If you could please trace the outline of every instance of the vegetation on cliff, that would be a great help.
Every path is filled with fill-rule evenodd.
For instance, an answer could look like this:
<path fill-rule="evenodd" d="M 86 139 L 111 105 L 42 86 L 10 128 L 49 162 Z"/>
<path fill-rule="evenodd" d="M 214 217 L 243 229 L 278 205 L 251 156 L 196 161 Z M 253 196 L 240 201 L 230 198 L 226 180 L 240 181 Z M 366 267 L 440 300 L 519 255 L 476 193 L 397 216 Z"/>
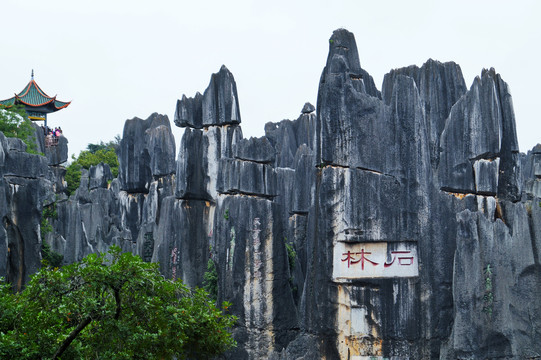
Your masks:
<path fill-rule="evenodd" d="M 23 292 L 12 295 L 9 285 L 0 285 L 0 358 L 35 359 L 49 358 L 76 359 L 88 358 L 113 359 L 134 359 L 211 358 L 236 345 L 228 330 L 236 320 L 234 316 L 226 314 L 229 303 L 222 304 L 223 309 L 217 308 L 206 292 L 200 289 L 190 290 L 180 280 L 174 281 L 166 280 L 159 274 L 157 263 L 146 263 L 130 253 L 122 253 L 119 247 L 112 247 L 108 254 L 91 254 L 79 262 L 60 268 L 44 267 L 34 275 Z"/>
<path fill-rule="evenodd" d="M 0 131 L 7 137 L 13 137 L 21 139 L 27 146 L 27 152 L 37 154 L 37 149 L 34 130 L 32 126 L 31 120 L 29 120 L 23 105 L 13 105 L 15 106 L 8 107 L 0 106 Z"/>
<path fill-rule="evenodd" d="M 68 183 L 67 190 L 69 196 L 80 186 L 81 169 L 90 169 L 91 166 L 95 166 L 102 162 L 108 164 L 114 177 L 118 177 L 118 167 L 119 165 L 116 150 L 118 149 L 120 138 L 117 136 L 114 140 L 107 143 L 100 142 L 99 144 L 87 144 L 87 150 L 82 150 L 77 158 L 73 155 L 71 164 L 66 169 L 65 179 Z"/>

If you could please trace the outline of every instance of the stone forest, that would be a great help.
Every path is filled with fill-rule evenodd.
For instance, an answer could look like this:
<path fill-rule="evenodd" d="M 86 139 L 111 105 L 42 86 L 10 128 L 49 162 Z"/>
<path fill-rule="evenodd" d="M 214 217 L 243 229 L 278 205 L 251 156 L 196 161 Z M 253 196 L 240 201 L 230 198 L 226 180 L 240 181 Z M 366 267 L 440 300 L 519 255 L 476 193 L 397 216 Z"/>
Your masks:
<path fill-rule="evenodd" d="M 243 139 L 238 93 L 233 75 L 224 65 L 212 76 L 206 91 L 178 99 L 173 124 L 185 129 L 176 145 L 168 117 L 155 113 L 146 119 L 126 120 L 118 152 L 119 176 L 114 178 L 108 165 L 101 164 L 83 172 L 79 189 L 67 197 L 64 164 L 68 159 L 67 139 L 60 137 L 57 145 L 46 147 L 43 132 L 36 127 L 39 148 L 46 156 L 28 154 L 22 141 L 0 135 L 0 273 L 19 290 L 40 267 L 42 243 L 47 243 L 68 264 L 115 245 L 158 264 L 165 278 L 180 278 L 191 287 L 202 286 L 209 259 L 215 263 L 218 280 L 218 301 L 230 301 L 238 323 L 232 330 L 238 346 L 224 356 L 228 359 L 541 359 L 541 144 L 525 154 L 519 152 L 512 100 L 507 82 L 493 69 L 483 70 L 468 89 L 458 63 L 429 60 L 423 65 L 390 70 L 379 91 L 369 73 L 361 67 L 354 34 L 339 28 L 330 37 L 328 58 L 320 79 L 317 104 L 299 104 L 299 119 L 266 124 L 264 137 Z M 41 238 L 40 227 L 44 207 L 55 205 L 58 216 L 49 220 L 53 230 Z"/>

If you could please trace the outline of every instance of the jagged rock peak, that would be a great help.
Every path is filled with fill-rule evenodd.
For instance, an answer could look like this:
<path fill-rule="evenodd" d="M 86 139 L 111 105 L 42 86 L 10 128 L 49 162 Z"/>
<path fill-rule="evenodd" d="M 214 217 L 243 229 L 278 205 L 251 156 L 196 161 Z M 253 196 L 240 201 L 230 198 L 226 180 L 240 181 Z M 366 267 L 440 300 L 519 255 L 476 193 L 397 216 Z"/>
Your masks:
<path fill-rule="evenodd" d="M 537 143 L 539 144 L 535 145 L 531 151 L 533 152 L 531 153 L 537 154 L 541 154 L 541 144 Z"/>
<path fill-rule="evenodd" d="M 183 95 L 182 99 L 177 101 L 174 121 L 177 126 L 182 127 L 189 127 L 199 129 L 204 127 L 237 124 L 241 122 L 238 98 L 236 85 L 233 74 L 229 71 L 225 65 L 222 65 L 218 73 L 212 75 L 209 85 L 203 95 L 197 93 L 194 98 L 189 98 Z"/>
<path fill-rule="evenodd" d="M 372 78 L 367 71 L 361 68 L 356 42 L 353 34 L 345 29 L 336 29 L 329 40 L 329 52 L 326 65 L 321 78 L 321 84 L 330 81 L 336 85 L 336 81 L 341 81 L 335 78 L 341 78 L 343 82 L 347 81 L 351 81 L 354 87 L 360 91 L 375 97 L 381 98 L 380 92 L 378 91 Z M 330 75 L 334 79 L 328 78 Z"/>
<path fill-rule="evenodd" d="M 193 98 L 189 98 L 183 95 L 181 100 L 177 100 L 177 102 L 174 120 L 175 125 L 179 127 L 187 127 L 202 128 L 202 100 L 203 96 L 201 93 L 197 92 Z"/>
<path fill-rule="evenodd" d="M 489 69 L 483 68 L 483 69 L 481 73 L 481 77 L 484 77 L 486 73 L 487 74 L 494 78 L 497 74 L 493 66 Z"/>
<path fill-rule="evenodd" d="M 311 113 L 315 111 L 315 106 L 308 102 L 306 103 L 305 103 L 302 109 L 301 113 L 303 114 L 307 114 Z"/>
<path fill-rule="evenodd" d="M 481 77 L 477 76 L 469 89 L 452 107 L 440 140 L 440 154 L 439 177 L 442 188 L 452 189 L 453 192 L 480 193 L 496 195 L 500 198 L 515 202 L 520 198 L 522 178 L 519 169 L 518 145 L 512 101 L 508 86 L 493 69 L 482 71 Z M 481 177 L 490 174 L 491 191 L 479 190 L 479 183 L 489 183 Z M 480 171 L 485 167 L 491 171 Z"/>
<path fill-rule="evenodd" d="M 141 126 L 145 128 L 145 130 L 150 128 L 154 128 L 159 126 L 162 125 L 170 126 L 168 118 L 166 115 L 162 115 L 156 112 L 153 112 L 148 118 L 144 120 L 137 117 L 135 117 L 131 119 L 126 120 L 126 123 L 141 123 Z M 130 128 L 125 126 L 124 131 L 129 131 Z"/>
<path fill-rule="evenodd" d="M 441 134 L 444 128 L 452 106 L 466 93 L 467 89 L 460 66 L 453 62 L 447 62 L 443 63 L 429 58 L 420 68 L 415 65 L 394 69 L 385 75 L 382 88 L 382 97 L 387 105 L 390 105 L 396 77 L 402 75 L 410 77 L 414 79 L 424 110 L 429 134 L 429 142 L 431 161 L 432 165 L 436 167 L 439 160 L 439 143 Z"/>
<path fill-rule="evenodd" d="M 118 156 L 119 162 L 119 177 L 122 190 L 129 192 L 147 192 L 150 183 L 153 177 L 173 173 L 175 168 L 175 145 L 174 138 L 172 134 L 168 117 L 164 115 L 153 113 L 148 119 L 144 120 L 137 118 L 132 119 L 125 122 L 122 139 L 120 143 Z"/>
<path fill-rule="evenodd" d="M 452 61 L 442 63 L 440 61 L 429 58 L 422 66 L 412 65 L 405 67 L 393 69 L 385 76 L 382 91 L 382 95 L 388 105 L 392 92 L 392 86 L 394 77 L 398 75 L 403 75 L 411 77 L 415 80 L 417 86 L 424 101 L 429 103 L 438 99 L 432 99 L 435 92 L 443 92 L 447 94 L 447 98 L 443 98 L 439 100 L 446 100 L 447 115 L 450 108 L 467 90 L 460 66 L 456 63 Z"/>
<path fill-rule="evenodd" d="M 345 29 L 341 28 L 334 31 L 329 41 L 329 52 L 327 62 L 327 64 L 337 55 L 344 57 L 346 61 L 347 71 L 354 73 L 358 73 L 361 71 L 361 67 L 356 43 L 354 34 Z"/>
<path fill-rule="evenodd" d="M 205 91 L 203 97 L 203 105 L 202 109 L 203 121 L 203 126 L 216 125 L 237 124 L 241 122 L 236 84 L 232 73 L 223 64 L 218 73 L 212 75 L 209 86 Z"/>

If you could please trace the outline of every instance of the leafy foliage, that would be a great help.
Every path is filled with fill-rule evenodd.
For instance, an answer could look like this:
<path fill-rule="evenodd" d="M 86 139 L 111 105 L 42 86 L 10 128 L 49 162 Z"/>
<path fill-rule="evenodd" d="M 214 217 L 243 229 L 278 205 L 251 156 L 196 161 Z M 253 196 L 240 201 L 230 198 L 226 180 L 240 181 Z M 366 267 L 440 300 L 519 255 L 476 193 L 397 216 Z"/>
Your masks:
<path fill-rule="evenodd" d="M 41 238 L 44 239 L 46 234 L 47 234 L 53 231 L 52 225 L 49 223 L 49 219 L 57 219 L 58 215 L 56 209 L 56 203 L 52 203 L 52 204 L 45 206 L 44 207 L 42 213 L 40 228 L 41 234 Z"/>
<path fill-rule="evenodd" d="M 42 239 L 45 238 L 46 234 L 51 233 L 53 230 L 53 228 L 51 224 L 49 223 L 48 218 L 42 216 L 40 227 L 41 237 Z"/>
<path fill-rule="evenodd" d="M 29 120 L 23 105 L 15 105 L 8 107 L 0 106 L 0 131 L 3 132 L 6 137 L 15 137 L 21 139 L 27 146 L 27 152 L 34 154 L 37 154 L 37 148 L 34 129 L 31 120 Z"/>
<path fill-rule="evenodd" d="M 292 272 L 295 266 L 297 254 L 296 253 L 294 246 L 286 241 L 285 244 L 287 252 L 288 258 L 288 263 L 290 271 L 291 272 Z"/>
<path fill-rule="evenodd" d="M 42 261 L 45 266 L 59 267 L 62 265 L 63 259 L 63 255 L 58 253 L 54 252 L 46 242 L 43 242 L 42 245 L 41 249 Z"/>
<path fill-rule="evenodd" d="M 216 266 L 213 260 L 209 258 L 207 265 L 207 270 L 204 274 L 204 288 L 209 294 L 212 299 L 216 302 L 218 295 L 218 276 Z"/>
<path fill-rule="evenodd" d="M 92 152 L 90 153 L 95 153 L 100 150 L 107 150 L 112 148 L 113 150 L 117 151 L 120 145 L 120 141 L 121 141 L 120 135 L 116 135 L 113 140 L 106 143 L 102 142 L 101 140 L 99 144 L 93 144 L 91 143 L 87 145 L 87 151 Z"/>
<path fill-rule="evenodd" d="M 58 218 L 57 210 L 56 206 L 56 202 L 53 203 L 44 207 L 42 213 L 40 228 L 42 243 L 41 249 L 42 261 L 45 266 L 49 265 L 54 267 L 58 267 L 62 265 L 63 259 L 63 255 L 60 254 L 53 251 L 50 247 L 45 241 L 46 234 L 53 232 L 53 227 L 49 221 Z"/>
<path fill-rule="evenodd" d="M 87 150 L 81 151 L 78 158 L 72 157 L 73 161 L 67 168 L 65 178 L 68 184 L 67 191 L 69 196 L 80 186 L 81 170 L 83 168 L 88 170 L 91 166 L 95 166 L 102 162 L 108 164 L 114 177 L 118 177 L 118 167 L 119 165 L 116 150 L 119 145 L 119 138 L 117 134 L 115 141 L 111 141 L 107 143 L 100 142 L 99 144 L 87 144 Z"/>
<path fill-rule="evenodd" d="M 68 196 L 75 192 L 75 190 L 80 186 L 81 172 L 82 166 L 78 163 L 77 163 L 76 159 L 72 155 L 73 162 L 67 166 L 66 171 L 64 178 L 67 183 L 67 190 Z"/>
<path fill-rule="evenodd" d="M 223 303 L 223 311 L 217 308 L 203 289 L 189 290 L 180 280 L 174 281 L 165 280 L 159 273 L 157 264 L 143 262 L 140 258 L 129 253 L 121 253 L 120 248 L 115 247 L 106 254 L 91 254 L 79 262 L 60 268 L 44 267 L 34 275 L 23 292 L 12 295 L 8 285 L 0 285 L 0 358 L 35 359 L 49 358 L 76 359 L 155 359 L 191 358 L 207 359 L 217 355 L 234 346 L 235 342 L 228 330 L 236 320 L 235 316 L 224 314 L 229 304 Z"/>
<path fill-rule="evenodd" d="M 284 241 L 287 253 L 290 276 L 288 280 L 291 289 L 295 299 L 297 299 L 297 294 L 298 290 L 297 286 L 294 285 L 293 276 L 293 271 L 295 267 L 297 256 L 297 254 L 294 245 L 287 242 L 287 238 L 285 238 Z"/>
<path fill-rule="evenodd" d="M 58 217 L 57 209 L 55 201 L 49 205 L 44 206 L 42 214 L 42 216 L 46 218 L 57 219 Z"/>
<path fill-rule="evenodd" d="M 88 169 L 92 166 L 98 165 L 101 162 L 105 163 L 109 165 L 114 177 L 118 176 L 118 159 L 116 154 L 114 148 L 110 147 L 111 148 L 100 149 L 93 153 L 89 151 L 82 151 L 77 159 L 77 161 L 83 168 Z"/>
<path fill-rule="evenodd" d="M 484 305 L 482 311 L 490 316 L 492 315 L 493 309 L 494 298 L 492 290 L 493 290 L 493 284 L 492 279 L 493 269 L 489 263 L 484 270 L 485 278 L 485 293 L 483 299 Z"/>

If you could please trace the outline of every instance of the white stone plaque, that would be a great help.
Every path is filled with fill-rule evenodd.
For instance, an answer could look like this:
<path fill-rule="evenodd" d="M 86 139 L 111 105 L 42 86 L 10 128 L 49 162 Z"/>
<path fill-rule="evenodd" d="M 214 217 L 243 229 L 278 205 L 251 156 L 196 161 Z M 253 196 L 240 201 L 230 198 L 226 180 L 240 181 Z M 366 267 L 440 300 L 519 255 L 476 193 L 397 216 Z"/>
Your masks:
<path fill-rule="evenodd" d="M 338 242 L 334 245 L 333 256 L 333 280 L 338 282 L 364 278 L 384 278 L 407 277 L 414 277 L 418 276 L 418 257 L 416 243 L 411 242 L 391 243 L 382 242 L 368 243 L 354 243 Z"/>

